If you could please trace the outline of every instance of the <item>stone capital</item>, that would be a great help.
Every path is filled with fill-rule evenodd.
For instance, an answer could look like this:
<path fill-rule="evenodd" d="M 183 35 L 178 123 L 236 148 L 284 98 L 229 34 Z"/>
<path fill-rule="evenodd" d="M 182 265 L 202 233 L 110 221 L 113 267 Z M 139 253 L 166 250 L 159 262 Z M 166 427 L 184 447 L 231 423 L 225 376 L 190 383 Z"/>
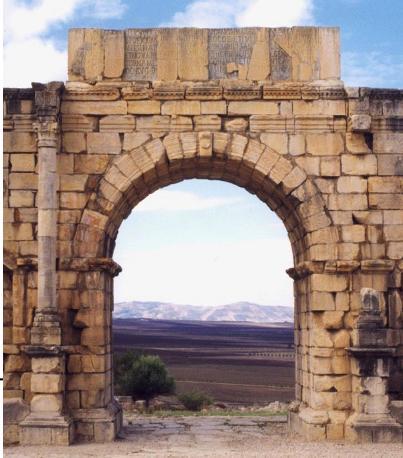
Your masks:
<path fill-rule="evenodd" d="M 57 122 L 53 120 L 43 120 L 33 123 L 33 129 L 37 135 L 38 145 L 39 148 L 44 147 L 56 148 L 57 146 L 59 130 L 59 126 Z"/>

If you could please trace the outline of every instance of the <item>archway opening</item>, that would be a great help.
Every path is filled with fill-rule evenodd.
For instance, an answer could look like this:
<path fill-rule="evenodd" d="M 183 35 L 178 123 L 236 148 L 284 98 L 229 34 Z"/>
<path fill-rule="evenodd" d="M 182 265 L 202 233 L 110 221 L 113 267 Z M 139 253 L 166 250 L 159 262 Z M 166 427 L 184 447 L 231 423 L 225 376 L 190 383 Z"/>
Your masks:
<path fill-rule="evenodd" d="M 176 392 L 179 396 L 196 391 L 205 394 L 215 401 L 215 405 L 231 407 L 263 407 L 275 401 L 287 402 L 295 398 L 295 368 L 293 310 L 293 285 L 285 270 L 294 264 L 291 247 L 286 230 L 280 218 L 258 199 L 241 188 L 222 181 L 194 180 L 190 179 L 157 191 L 141 201 L 120 227 L 113 258 L 124 268 L 114 284 L 114 351 L 115 361 L 128 349 L 138 353 L 159 356 L 176 382 Z M 154 405 L 161 409 L 168 408 L 172 400 L 158 398 Z M 120 385 L 115 374 L 115 393 L 126 394 Z"/>

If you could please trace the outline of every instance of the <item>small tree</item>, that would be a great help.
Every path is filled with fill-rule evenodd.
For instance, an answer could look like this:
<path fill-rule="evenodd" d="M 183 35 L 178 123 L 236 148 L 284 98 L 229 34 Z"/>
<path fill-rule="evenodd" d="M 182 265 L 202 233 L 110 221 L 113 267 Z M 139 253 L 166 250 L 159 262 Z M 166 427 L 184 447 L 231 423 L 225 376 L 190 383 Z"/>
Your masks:
<path fill-rule="evenodd" d="M 124 394 L 145 400 L 147 408 L 150 400 L 154 397 L 160 394 L 170 394 L 174 392 L 175 388 L 175 383 L 173 378 L 169 376 L 166 368 L 164 364 L 158 356 L 134 355 L 127 356 L 121 361 L 120 368 L 121 373 L 117 382 L 118 387 Z"/>
<path fill-rule="evenodd" d="M 131 351 L 133 350 L 115 355 L 114 360 L 114 378 L 115 392 L 119 395 L 131 395 L 127 391 L 126 382 L 127 384 L 126 377 L 127 373 L 131 370 L 132 365 L 139 359 L 142 354 L 140 351 Z"/>

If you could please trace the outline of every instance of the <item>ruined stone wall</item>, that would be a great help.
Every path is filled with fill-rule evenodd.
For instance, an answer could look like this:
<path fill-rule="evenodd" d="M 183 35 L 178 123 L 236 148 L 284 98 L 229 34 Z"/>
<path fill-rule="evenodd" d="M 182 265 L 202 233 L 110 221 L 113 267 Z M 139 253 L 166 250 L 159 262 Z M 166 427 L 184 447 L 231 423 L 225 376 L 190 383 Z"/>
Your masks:
<path fill-rule="evenodd" d="M 4 152 L 4 246 L 9 260 L 5 274 L 5 303 L 12 301 L 13 313 L 6 306 L 5 335 L 5 397 L 23 399 L 40 411 L 41 396 L 63 395 L 62 409 L 73 421 L 76 440 L 112 440 L 118 428 L 112 394 L 111 316 L 113 305 L 113 278 L 120 269 L 111 259 L 120 224 L 143 198 L 160 187 L 189 178 L 204 178 L 230 181 L 255 194 L 281 218 L 288 232 L 295 262 L 288 272 L 295 281 L 296 398 L 301 401 L 299 430 L 312 438 L 357 438 L 357 431 L 347 420 L 357 413 L 386 415 L 390 399 L 402 399 L 403 342 L 402 327 L 403 214 L 402 91 L 344 87 L 336 72 L 325 79 L 312 81 L 313 73 L 338 58 L 337 50 L 332 57 L 312 52 L 310 64 L 304 67 L 300 61 L 302 52 L 290 52 L 292 73 L 285 74 L 287 59 L 268 59 L 270 67 L 279 78 L 265 81 L 238 79 L 255 71 L 252 56 L 274 43 L 258 39 L 245 63 L 230 55 L 217 71 L 214 42 L 209 32 L 184 32 L 200 40 L 201 49 L 208 50 L 202 79 L 185 72 L 201 71 L 191 56 L 182 60 L 179 44 L 168 49 L 176 49 L 175 72 L 171 75 L 188 75 L 188 81 L 136 81 L 140 66 L 127 63 L 125 52 L 135 53 L 123 33 L 74 31 L 70 47 L 70 80 L 62 91 L 58 110 L 59 146 L 57 154 L 58 189 L 57 228 L 57 304 L 61 329 L 61 349 L 66 359 L 66 374 L 54 369 L 49 384 L 31 383 L 31 359 L 24 348 L 30 344 L 33 319 L 37 303 L 37 261 L 38 153 L 33 123 L 41 116 L 35 97 L 46 103 L 47 87 L 5 91 Z M 361 288 L 372 288 L 380 293 L 380 310 L 385 330 L 384 347 L 391 350 L 391 365 L 372 376 L 379 385 L 363 388 L 363 372 L 349 352 L 349 347 L 358 345 L 354 335 L 362 305 Z M 170 33 L 175 41 L 179 32 L 153 31 L 148 43 L 159 57 L 152 78 L 165 72 L 166 41 L 157 36 Z M 294 81 L 285 81 L 296 69 L 309 68 L 309 77 L 297 72 Z M 35 380 L 44 379 L 44 366 L 34 365 Z M 207 79 L 223 69 L 226 79 Z M 124 54 L 110 50 L 111 40 Z M 290 48 L 299 49 L 289 36 Z"/>

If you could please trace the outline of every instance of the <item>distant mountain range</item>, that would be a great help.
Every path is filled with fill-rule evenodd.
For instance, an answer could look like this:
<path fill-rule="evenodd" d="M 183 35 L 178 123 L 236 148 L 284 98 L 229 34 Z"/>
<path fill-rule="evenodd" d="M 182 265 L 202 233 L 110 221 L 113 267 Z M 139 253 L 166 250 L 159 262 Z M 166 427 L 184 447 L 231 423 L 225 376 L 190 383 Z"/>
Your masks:
<path fill-rule="evenodd" d="M 280 306 L 269 306 L 246 302 L 239 302 L 231 304 L 218 306 L 204 306 L 182 305 L 159 302 L 149 302 L 134 301 L 130 302 L 115 303 L 113 318 L 136 318 L 170 320 L 207 321 L 229 321 L 227 322 L 240 321 L 266 323 L 293 322 L 294 312 L 292 307 Z"/>

